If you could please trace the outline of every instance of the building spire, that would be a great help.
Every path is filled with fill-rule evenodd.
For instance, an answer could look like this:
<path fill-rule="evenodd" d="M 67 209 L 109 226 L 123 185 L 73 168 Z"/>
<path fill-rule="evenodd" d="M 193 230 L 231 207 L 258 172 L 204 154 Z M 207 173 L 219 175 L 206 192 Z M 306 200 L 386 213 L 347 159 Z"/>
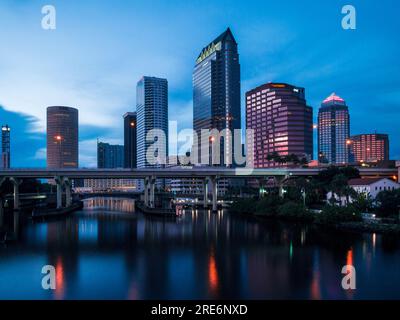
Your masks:
<path fill-rule="evenodd" d="M 336 102 L 345 103 L 345 100 L 340 97 L 334 92 L 322 102 L 325 104 L 326 103 L 332 102 Z"/>

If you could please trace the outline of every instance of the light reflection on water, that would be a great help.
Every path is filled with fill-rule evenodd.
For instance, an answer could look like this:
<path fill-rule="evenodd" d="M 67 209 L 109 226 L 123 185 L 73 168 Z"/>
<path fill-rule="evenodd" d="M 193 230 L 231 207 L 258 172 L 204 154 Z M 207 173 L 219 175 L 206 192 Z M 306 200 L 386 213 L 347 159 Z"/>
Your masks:
<path fill-rule="evenodd" d="M 399 239 L 368 234 L 348 234 L 324 231 L 308 226 L 259 220 L 249 217 L 234 215 L 222 211 L 217 214 L 200 210 L 185 210 L 183 215 L 175 220 L 146 217 L 134 211 L 134 200 L 113 198 L 97 198 L 86 201 L 84 209 L 67 218 L 37 223 L 30 222 L 21 228 L 19 242 L 0 248 L 0 299 L 207 299 L 222 298 L 267 299 L 400 299 L 399 254 L 400 246 Z M 57 270 L 57 289 L 53 292 L 41 290 L 41 268 L 46 264 L 54 265 Z M 353 263 L 357 271 L 357 290 L 347 293 L 341 288 L 342 266 Z"/>

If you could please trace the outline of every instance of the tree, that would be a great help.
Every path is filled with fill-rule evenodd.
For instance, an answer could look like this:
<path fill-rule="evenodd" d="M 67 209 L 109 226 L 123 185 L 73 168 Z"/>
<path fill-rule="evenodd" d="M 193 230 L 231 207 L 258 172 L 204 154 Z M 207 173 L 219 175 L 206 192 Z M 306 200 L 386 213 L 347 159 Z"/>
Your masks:
<path fill-rule="evenodd" d="M 332 192 L 333 196 L 337 195 L 340 199 L 344 196 L 348 197 L 349 193 L 348 186 L 348 181 L 347 177 L 343 174 L 339 174 L 335 176 L 334 176 L 330 184 L 330 191 Z M 346 198 L 347 204 L 348 202 L 348 198 Z"/>
<path fill-rule="evenodd" d="M 400 189 L 395 189 L 397 190 L 391 190 L 381 191 L 377 196 L 375 200 L 376 200 L 377 208 L 377 214 L 382 217 L 388 217 L 393 216 L 393 217 L 397 216 L 400 204 Z"/>
<path fill-rule="evenodd" d="M 368 212 L 372 210 L 373 208 L 373 204 L 374 202 L 370 194 L 361 193 L 357 193 L 353 196 L 353 200 L 352 205 L 361 212 Z"/>

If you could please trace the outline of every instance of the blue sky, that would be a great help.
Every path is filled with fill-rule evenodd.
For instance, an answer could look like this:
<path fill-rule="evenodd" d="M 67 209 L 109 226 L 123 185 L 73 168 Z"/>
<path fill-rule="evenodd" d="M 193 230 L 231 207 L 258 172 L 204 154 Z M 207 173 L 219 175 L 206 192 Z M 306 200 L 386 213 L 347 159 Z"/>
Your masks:
<path fill-rule="evenodd" d="M 311 0 L 279 2 L 266 0 L 258 1 L 174 1 L 70 0 L 66 1 L 2 0 L 0 6 L 0 122 L 12 126 L 12 165 L 16 167 L 34 167 L 45 166 L 45 112 L 48 105 L 66 105 L 80 108 L 80 165 L 90 167 L 96 165 L 96 138 L 113 143 L 123 143 L 122 116 L 125 112 L 135 110 L 136 83 L 142 75 L 165 77 L 169 82 L 170 120 L 177 120 L 179 129 L 192 128 L 192 72 L 195 60 L 200 50 L 229 26 L 238 41 L 242 76 L 242 109 L 244 114 L 244 92 L 268 81 L 281 81 L 305 87 L 308 104 L 314 107 L 315 118 L 322 99 L 334 92 L 344 98 L 350 107 L 352 134 L 374 132 L 389 133 L 391 141 L 391 158 L 400 159 L 400 81 L 399 2 L 387 0 L 316 1 Z M 341 26 L 341 7 L 350 3 L 357 9 L 357 30 L 343 30 Z M 41 29 L 42 7 L 48 4 L 54 5 L 57 11 L 57 30 L 51 31 Z"/>

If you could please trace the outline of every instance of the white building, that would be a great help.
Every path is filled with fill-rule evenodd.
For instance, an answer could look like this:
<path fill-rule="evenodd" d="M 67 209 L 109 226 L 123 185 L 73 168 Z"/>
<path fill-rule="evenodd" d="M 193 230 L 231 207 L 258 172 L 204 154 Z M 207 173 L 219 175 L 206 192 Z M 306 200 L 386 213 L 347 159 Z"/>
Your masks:
<path fill-rule="evenodd" d="M 387 178 L 366 178 L 362 179 L 353 179 L 349 181 L 349 186 L 351 186 L 357 193 L 369 195 L 373 199 L 375 199 L 379 192 L 384 191 L 394 190 L 400 188 L 400 184 L 393 181 Z"/>
<path fill-rule="evenodd" d="M 370 197 L 373 201 L 379 193 L 383 191 L 389 191 L 397 189 L 400 189 L 400 184 L 396 182 L 387 178 L 361 178 L 357 179 L 352 179 L 348 181 L 349 186 L 355 190 L 359 194 L 363 194 Z M 334 197 L 338 202 L 340 201 L 341 205 L 346 205 L 347 200 L 346 197 L 341 197 L 340 200 L 337 194 L 333 194 L 330 191 L 327 195 L 327 200 L 330 201 Z M 350 196 L 349 200 L 350 204 L 353 200 Z"/>

